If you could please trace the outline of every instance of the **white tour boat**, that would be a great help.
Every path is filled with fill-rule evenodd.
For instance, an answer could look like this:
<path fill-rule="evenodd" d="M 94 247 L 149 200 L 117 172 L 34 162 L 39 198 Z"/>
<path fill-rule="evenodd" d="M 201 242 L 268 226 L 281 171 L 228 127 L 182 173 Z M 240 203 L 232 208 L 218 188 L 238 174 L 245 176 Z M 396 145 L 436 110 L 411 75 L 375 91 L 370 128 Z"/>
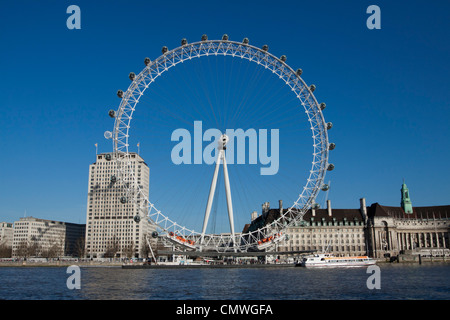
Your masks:
<path fill-rule="evenodd" d="M 301 261 L 296 264 L 297 266 L 308 267 L 348 267 L 367 266 L 371 265 L 376 264 L 376 260 L 372 259 L 367 256 L 357 256 L 337 257 L 330 254 L 316 254 L 314 255 L 306 256 Z"/>

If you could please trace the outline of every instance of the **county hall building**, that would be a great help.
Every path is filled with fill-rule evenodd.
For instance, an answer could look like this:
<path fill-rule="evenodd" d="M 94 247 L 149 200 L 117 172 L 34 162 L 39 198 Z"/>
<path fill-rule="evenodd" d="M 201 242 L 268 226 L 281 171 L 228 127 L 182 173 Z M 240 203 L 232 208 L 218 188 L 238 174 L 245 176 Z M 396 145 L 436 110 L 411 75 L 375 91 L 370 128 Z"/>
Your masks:
<path fill-rule="evenodd" d="M 450 214 L 450 205 L 425 207 L 413 207 L 407 186 L 404 182 L 401 188 L 401 207 L 384 206 L 376 202 L 367 207 L 365 198 L 360 199 L 359 208 L 353 209 L 333 209 L 330 200 L 327 201 L 327 209 L 309 209 L 299 222 L 287 229 L 284 239 L 278 243 L 277 251 L 281 252 L 313 250 L 320 252 L 328 252 L 338 256 L 359 255 L 368 255 L 375 258 L 392 257 L 400 254 L 417 252 L 421 250 L 432 250 L 436 252 L 449 252 Z M 282 207 L 282 200 L 278 209 L 270 209 L 270 203 L 263 204 L 262 214 L 258 216 L 252 213 L 252 222 L 244 227 L 243 232 L 251 231 L 273 221 L 279 217 L 282 210 L 287 210 Z"/>

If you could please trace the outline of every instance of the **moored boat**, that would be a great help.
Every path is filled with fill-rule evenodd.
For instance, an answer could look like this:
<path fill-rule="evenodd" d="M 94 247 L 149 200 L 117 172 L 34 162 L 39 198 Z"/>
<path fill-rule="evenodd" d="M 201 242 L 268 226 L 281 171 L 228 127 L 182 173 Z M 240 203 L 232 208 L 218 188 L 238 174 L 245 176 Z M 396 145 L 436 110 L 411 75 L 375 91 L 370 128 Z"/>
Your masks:
<path fill-rule="evenodd" d="M 337 257 L 333 255 L 329 254 L 314 254 L 316 255 L 305 256 L 301 261 L 296 264 L 296 266 L 309 267 L 352 267 L 367 266 L 371 265 L 376 264 L 376 260 L 372 259 L 367 256 L 357 256 Z"/>

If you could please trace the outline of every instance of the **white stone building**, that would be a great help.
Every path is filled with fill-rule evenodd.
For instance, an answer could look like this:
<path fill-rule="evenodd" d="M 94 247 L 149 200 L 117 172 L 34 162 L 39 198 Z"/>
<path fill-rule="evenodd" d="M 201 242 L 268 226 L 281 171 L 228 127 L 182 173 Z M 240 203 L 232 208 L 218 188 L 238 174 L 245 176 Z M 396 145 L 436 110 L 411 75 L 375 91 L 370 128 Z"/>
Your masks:
<path fill-rule="evenodd" d="M 89 181 L 87 205 L 86 234 L 86 257 L 94 259 L 103 258 L 114 258 L 147 257 L 145 253 L 147 246 L 145 237 L 151 233 L 151 227 L 146 219 L 136 222 L 134 218 L 138 212 L 138 206 L 146 200 L 138 198 L 137 202 L 131 201 L 121 202 L 121 198 L 126 195 L 126 189 L 124 184 L 118 176 L 116 169 L 116 162 L 111 153 L 97 154 L 96 162 L 89 166 Z M 150 170 L 143 158 L 133 152 L 130 156 L 132 170 L 137 182 L 144 194 L 148 197 L 149 191 L 149 182 Z"/>
<path fill-rule="evenodd" d="M 407 186 L 404 182 L 401 189 L 401 207 L 384 206 L 374 202 L 371 206 L 366 206 L 366 199 L 360 198 L 360 209 L 333 209 L 329 200 L 325 209 L 311 209 L 307 211 L 299 222 L 285 230 L 285 237 L 277 245 L 277 251 L 287 252 L 314 251 L 322 252 L 326 251 L 340 256 L 357 255 L 368 255 L 376 258 L 393 257 L 402 254 L 416 254 L 420 252 L 432 252 L 436 254 L 448 254 L 450 246 L 450 205 L 423 207 L 416 207 L 412 204 Z M 252 212 L 252 223 L 245 226 L 243 232 L 253 231 L 277 219 L 283 211 L 282 200 L 278 209 L 271 208 L 269 203 L 264 203 L 261 216 Z"/>
<path fill-rule="evenodd" d="M 294 255 L 299 252 L 309 251 L 328 252 L 339 256 L 354 255 L 362 255 L 367 253 L 367 246 L 366 229 L 367 213 L 364 211 L 365 205 L 362 201 L 360 209 L 332 209 L 330 199 L 327 202 L 327 208 L 321 209 L 314 209 L 308 210 L 300 221 L 294 225 L 286 229 L 283 239 L 277 243 L 276 251 L 283 252 L 292 252 Z M 260 216 L 252 216 L 253 220 L 252 222 L 253 228 L 257 228 L 266 223 L 272 221 L 277 218 L 283 209 L 281 200 L 280 205 L 278 209 L 269 209 L 270 204 L 266 203 Z M 245 228 L 251 228 L 250 224 Z"/>
<path fill-rule="evenodd" d="M 12 223 L 4 222 L 0 222 L 0 246 L 11 247 L 12 247 L 13 239 L 13 225 Z"/>
<path fill-rule="evenodd" d="M 84 236 L 85 225 L 41 219 L 33 217 L 24 217 L 19 220 L 14 222 L 13 240 L 12 247 L 12 257 L 38 257 L 53 258 L 67 256 L 77 256 L 77 241 L 81 242 Z"/>

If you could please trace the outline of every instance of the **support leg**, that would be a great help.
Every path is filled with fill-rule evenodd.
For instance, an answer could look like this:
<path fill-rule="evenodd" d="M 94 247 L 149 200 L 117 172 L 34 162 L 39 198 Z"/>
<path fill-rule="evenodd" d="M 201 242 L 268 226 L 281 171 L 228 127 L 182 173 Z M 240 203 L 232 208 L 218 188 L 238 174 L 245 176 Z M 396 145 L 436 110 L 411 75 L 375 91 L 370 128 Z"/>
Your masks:
<path fill-rule="evenodd" d="M 205 214 L 202 231 L 200 242 L 202 244 L 203 242 L 206 229 L 208 222 L 211 209 L 217 181 L 218 174 L 221 158 L 221 153 L 219 152 L 216 162 L 216 165 L 211 185 L 206 209 Z"/>
<path fill-rule="evenodd" d="M 227 167 L 225 156 L 224 152 L 223 155 L 223 165 L 224 177 L 226 193 L 227 206 L 229 218 L 230 226 L 233 242 L 233 247 L 234 245 L 234 241 L 235 237 L 234 226 L 233 209 L 232 202 L 230 186 Z"/>

